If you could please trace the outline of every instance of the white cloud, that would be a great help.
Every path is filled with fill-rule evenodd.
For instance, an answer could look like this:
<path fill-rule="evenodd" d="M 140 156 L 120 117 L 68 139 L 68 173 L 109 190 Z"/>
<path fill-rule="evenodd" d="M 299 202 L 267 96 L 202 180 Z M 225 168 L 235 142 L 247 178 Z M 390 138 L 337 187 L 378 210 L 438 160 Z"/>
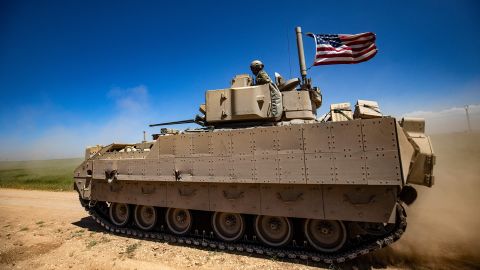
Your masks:
<path fill-rule="evenodd" d="M 127 89 L 115 88 L 111 89 L 108 94 L 108 97 L 114 100 L 116 105 L 119 109 L 128 111 L 133 112 L 144 110 L 146 105 L 148 105 L 148 91 L 146 87 L 142 85 L 136 87 Z"/>
<path fill-rule="evenodd" d="M 425 118 L 426 124 L 426 132 L 430 134 L 441 133 L 460 132 L 468 130 L 468 126 L 465 108 L 463 107 L 454 107 L 438 111 L 416 111 L 404 114 L 404 117 L 416 117 Z M 470 120 L 470 125 L 472 130 L 480 130 L 480 104 L 470 105 L 468 108 Z"/>

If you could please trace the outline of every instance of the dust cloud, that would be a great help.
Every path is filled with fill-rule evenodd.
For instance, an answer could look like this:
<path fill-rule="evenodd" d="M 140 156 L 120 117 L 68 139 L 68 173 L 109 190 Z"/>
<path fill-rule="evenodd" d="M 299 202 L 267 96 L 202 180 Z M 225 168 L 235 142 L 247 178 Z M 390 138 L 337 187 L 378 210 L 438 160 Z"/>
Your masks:
<path fill-rule="evenodd" d="M 466 112 L 465 107 L 452 107 L 437 111 L 416 111 L 405 114 L 401 117 L 416 117 L 425 119 L 426 129 L 426 134 L 437 134 L 457 132 L 463 132 L 469 130 L 469 125 L 467 121 Z M 473 104 L 468 106 L 468 111 L 470 126 L 470 130 L 480 130 L 480 104 Z"/>
<path fill-rule="evenodd" d="M 456 133 L 431 136 L 437 160 L 434 172 L 435 176 L 435 183 L 432 188 L 416 187 L 419 194 L 416 202 L 407 209 L 407 230 L 401 239 L 390 247 L 384 249 L 365 259 L 371 267 L 392 267 L 419 269 L 480 269 L 480 133 Z"/>

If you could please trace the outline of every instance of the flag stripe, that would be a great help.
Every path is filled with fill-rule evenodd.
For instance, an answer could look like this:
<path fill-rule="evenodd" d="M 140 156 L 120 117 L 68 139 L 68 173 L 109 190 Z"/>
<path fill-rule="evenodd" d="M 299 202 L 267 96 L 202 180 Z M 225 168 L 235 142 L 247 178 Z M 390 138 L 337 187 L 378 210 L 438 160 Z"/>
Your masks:
<path fill-rule="evenodd" d="M 350 46 L 344 45 L 342 45 L 336 48 L 333 47 L 332 45 L 322 44 L 317 45 L 317 49 L 322 48 L 332 48 L 336 49 L 337 51 L 343 49 L 348 49 L 348 48 L 360 50 L 363 48 L 370 46 L 371 44 L 375 44 L 372 42 L 367 42 L 363 44 L 358 44 Z"/>
<path fill-rule="evenodd" d="M 368 42 L 366 41 L 374 42 L 376 38 L 375 36 L 370 36 L 372 37 L 365 37 L 352 40 L 346 41 L 344 41 L 342 40 L 343 43 L 349 45 L 349 44 L 353 44 L 357 42 Z"/>
<path fill-rule="evenodd" d="M 358 40 L 346 43 L 343 43 L 348 46 L 355 45 L 359 45 L 367 43 L 373 43 L 374 41 L 375 40 L 370 40 L 371 39 L 367 40 Z"/>
<path fill-rule="evenodd" d="M 351 60 L 340 60 L 324 62 L 316 62 L 315 61 L 314 66 L 324 65 L 339 64 L 354 64 L 364 62 L 369 60 L 375 56 L 376 54 L 376 50 L 375 53 L 371 54 L 368 56 L 364 58 L 360 59 L 358 59 L 352 62 Z"/>
<path fill-rule="evenodd" d="M 327 58 L 318 60 L 319 62 L 323 62 L 338 61 L 336 60 L 343 61 L 349 61 L 347 60 L 354 61 L 360 60 L 362 59 L 369 56 L 370 54 L 374 54 L 378 51 L 374 50 L 372 51 L 367 53 L 359 57 L 354 57 L 356 58 L 349 56 L 342 56 L 334 58 Z"/>
<path fill-rule="evenodd" d="M 372 55 L 375 55 L 377 52 L 377 50 L 374 50 L 360 57 L 355 58 L 351 57 L 344 57 L 328 58 L 318 59 L 318 61 L 315 61 L 315 65 L 317 63 L 323 63 L 340 62 L 338 61 L 345 62 L 350 62 L 355 63 L 361 61 L 366 58 L 368 58 Z"/>
<path fill-rule="evenodd" d="M 316 55 L 316 59 L 321 58 L 344 57 L 343 56 L 349 57 L 353 57 L 353 58 L 362 56 L 364 54 L 368 53 L 369 51 L 376 50 L 376 46 L 374 45 L 360 52 L 353 53 L 352 51 L 335 52 L 331 53 L 319 54 Z"/>
<path fill-rule="evenodd" d="M 375 34 L 371 32 L 365 32 L 367 33 L 355 34 L 354 35 L 348 34 L 339 34 L 338 37 L 342 40 L 346 41 L 350 41 L 359 38 L 364 37 L 375 36 Z"/>
<path fill-rule="evenodd" d="M 318 47 L 317 49 L 317 53 L 326 51 L 341 52 L 346 50 L 349 51 L 353 51 L 358 52 L 363 50 L 375 44 L 373 43 L 369 44 L 365 44 L 361 46 L 356 46 L 352 47 L 348 46 L 343 46 L 338 48 L 334 48 L 330 46 L 327 47 L 327 46 Z"/>
<path fill-rule="evenodd" d="M 368 32 L 366 33 L 352 35 L 340 34 L 342 35 L 321 34 L 313 35 L 316 43 L 316 53 L 314 61 L 314 65 L 343 64 L 348 64 L 364 62 L 375 56 L 377 52 L 377 48 L 375 44 L 376 37 L 374 33 Z"/>

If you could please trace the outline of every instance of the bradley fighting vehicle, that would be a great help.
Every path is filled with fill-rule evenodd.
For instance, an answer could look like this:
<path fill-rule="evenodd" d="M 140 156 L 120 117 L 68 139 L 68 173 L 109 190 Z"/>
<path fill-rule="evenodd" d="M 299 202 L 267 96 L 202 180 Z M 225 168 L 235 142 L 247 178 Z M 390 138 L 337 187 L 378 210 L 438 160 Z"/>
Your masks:
<path fill-rule="evenodd" d="M 153 141 L 130 144 L 114 144 L 86 148 L 85 161 L 74 171 L 74 188 L 79 194 L 81 203 L 96 221 L 112 233 L 125 234 L 217 249 L 264 254 L 271 256 L 306 259 L 328 263 L 343 262 L 390 244 L 399 239 L 406 228 L 405 206 L 412 203 L 417 195 L 412 185 L 433 186 L 432 171 L 435 159 L 429 137 L 424 134 L 425 123 L 422 119 L 405 118 L 400 120 L 382 115 L 376 102 L 358 100 L 353 113 L 348 103 L 333 104 L 325 117 L 317 117 L 316 110 L 321 104 L 320 92 L 306 76 L 301 30 L 297 27 L 297 41 L 302 79 L 282 80 L 278 75 L 274 84 L 253 85 L 250 75 L 236 75 L 228 88 L 206 91 L 205 103 L 199 107 L 204 115 L 192 120 L 163 123 L 167 125 L 195 122 L 203 127 L 184 130 L 162 129 L 160 134 L 156 134 Z"/>

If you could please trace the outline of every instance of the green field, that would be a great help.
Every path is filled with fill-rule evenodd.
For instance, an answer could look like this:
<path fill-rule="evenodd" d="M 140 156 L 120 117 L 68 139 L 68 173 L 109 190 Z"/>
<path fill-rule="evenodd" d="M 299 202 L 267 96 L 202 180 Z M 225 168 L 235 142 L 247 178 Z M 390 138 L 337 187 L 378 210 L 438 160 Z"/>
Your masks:
<path fill-rule="evenodd" d="M 77 158 L 73 159 L 42 160 L 30 161 L 4 161 L 0 162 L 0 188 L 40 189 L 41 190 L 53 190 L 58 191 L 73 190 L 73 170 L 82 162 L 82 158 Z"/>

